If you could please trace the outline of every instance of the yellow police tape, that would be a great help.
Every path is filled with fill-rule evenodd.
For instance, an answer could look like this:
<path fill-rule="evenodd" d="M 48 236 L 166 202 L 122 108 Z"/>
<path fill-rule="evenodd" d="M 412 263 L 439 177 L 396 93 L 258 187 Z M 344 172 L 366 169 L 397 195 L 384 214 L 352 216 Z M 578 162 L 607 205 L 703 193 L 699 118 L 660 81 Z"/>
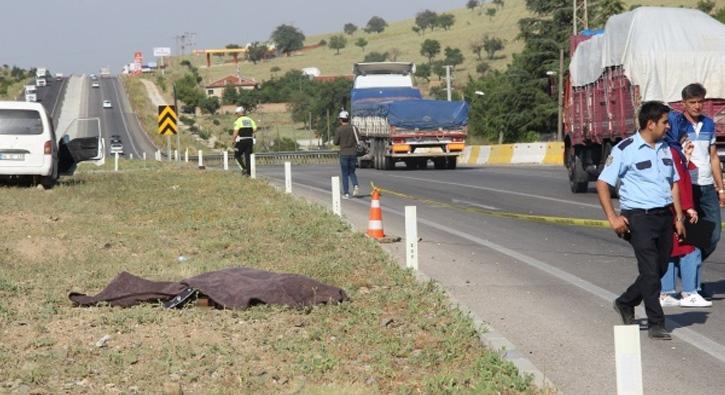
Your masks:
<path fill-rule="evenodd" d="M 380 192 L 386 193 L 397 197 L 420 202 L 435 207 L 448 208 L 460 211 L 476 213 L 496 217 L 514 219 L 534 222 L 555 224 L 562 225 L 591 227 L 602 228 L 610 228 L 609 222 L 605 220 L 600 220 L 581 218 L 574 218 L 526 214 L 511 212 L 505 212 L 480 208 L 472 206 L 460 206 L 430 199 L 426 199 L 383 188 L 377 187 Z M 721 222 L 721 227 L 725 229 L 725 222 Z"/>

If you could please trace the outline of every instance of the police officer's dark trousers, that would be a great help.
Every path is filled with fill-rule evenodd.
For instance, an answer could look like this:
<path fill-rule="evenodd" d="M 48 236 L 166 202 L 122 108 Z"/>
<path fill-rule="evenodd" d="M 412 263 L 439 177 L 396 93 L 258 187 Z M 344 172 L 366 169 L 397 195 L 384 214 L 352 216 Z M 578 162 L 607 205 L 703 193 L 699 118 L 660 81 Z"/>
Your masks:
<path fill-rule="evenodd" d="M 244 174 L 251 175 L 250 158 L 253 151 L 253 138 L 243 138 L 235 143 L 235 152 L 234 156 L 236 161 L 240 164 L 243 170 Z"/>
<path fill-rule="evenodd" d="M 673 215 L 670 207 L 645 210 L 640 209 L 622 210 L 622 214 L 629 220 L 630 237 L 629 241 L 634 250 L 638 265 L 639 274 L 634 283 L 617 299 L 620 303 L 634 307 L 644 301 L 649 326 L 664 326 L 665 318 L 659 299 L 661 288 L 660 280 L 666 271 L 673 244 Z"/>

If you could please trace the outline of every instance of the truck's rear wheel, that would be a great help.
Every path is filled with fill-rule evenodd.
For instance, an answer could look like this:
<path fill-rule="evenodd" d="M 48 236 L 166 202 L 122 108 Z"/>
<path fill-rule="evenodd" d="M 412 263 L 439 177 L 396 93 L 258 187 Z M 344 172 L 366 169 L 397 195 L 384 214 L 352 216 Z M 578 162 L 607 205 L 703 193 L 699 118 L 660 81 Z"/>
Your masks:
<path fill-rule="evenodd" d="M 446 158 L 437 158 L 433 159 L 435 169 L 445 169 L 446 167 Z"/>
<path fill-rule="evenodd" d="M 584 170 L 581 158 L 575 155 L 570 163 L 569 172 L 569 178 L 570 188 L 573 193 L 583 193 L 587 192 L 588 188 L 588 181 L 579 181 L 583 179 L 585 180 L 588 179 L 588 175 Z"/>
<path fill-rule="evenodd" d="M 456 169 L 457 165 L 457 157 L 450 157 L 446 159 L 447 170 L 448 169 Z"/>

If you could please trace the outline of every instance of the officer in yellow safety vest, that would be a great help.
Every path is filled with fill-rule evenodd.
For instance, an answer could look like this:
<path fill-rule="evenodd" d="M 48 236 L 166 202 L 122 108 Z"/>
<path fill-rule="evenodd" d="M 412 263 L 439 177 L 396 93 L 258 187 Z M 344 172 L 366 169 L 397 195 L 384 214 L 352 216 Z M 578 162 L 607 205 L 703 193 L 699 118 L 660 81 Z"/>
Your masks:
<path fill-rule="evenodd" d="M 232 138 L 232 142 L 235 148 L 234 158 L 242 169 L 243 173 L 248 176 L 251 175 L 250 161 L 250 157 L 253 151 L 254 139 L 254 132 L 258 129 L 255 121 L 246 115 L 245 107 L 239 106 L 234 112 L 240 116 L 235 121 L 233 127 L 234 132 Z"/>

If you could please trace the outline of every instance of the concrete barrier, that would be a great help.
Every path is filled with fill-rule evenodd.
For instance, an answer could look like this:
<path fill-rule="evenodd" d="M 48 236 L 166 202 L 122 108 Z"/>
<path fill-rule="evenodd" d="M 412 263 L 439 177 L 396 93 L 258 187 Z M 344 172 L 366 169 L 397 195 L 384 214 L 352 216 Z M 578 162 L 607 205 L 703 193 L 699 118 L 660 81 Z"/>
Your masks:
<path fill-rule="evenodd" d="M 459 164 L 471 166 L 510 164 L 532 164 L 563 165 L 563 154 L 564 146 L 563 142 L 533 142 L 531 143 L 525 143 L 494 145 L 476 145 L 466 146 L 462 155 L 459 159 Z"/>

